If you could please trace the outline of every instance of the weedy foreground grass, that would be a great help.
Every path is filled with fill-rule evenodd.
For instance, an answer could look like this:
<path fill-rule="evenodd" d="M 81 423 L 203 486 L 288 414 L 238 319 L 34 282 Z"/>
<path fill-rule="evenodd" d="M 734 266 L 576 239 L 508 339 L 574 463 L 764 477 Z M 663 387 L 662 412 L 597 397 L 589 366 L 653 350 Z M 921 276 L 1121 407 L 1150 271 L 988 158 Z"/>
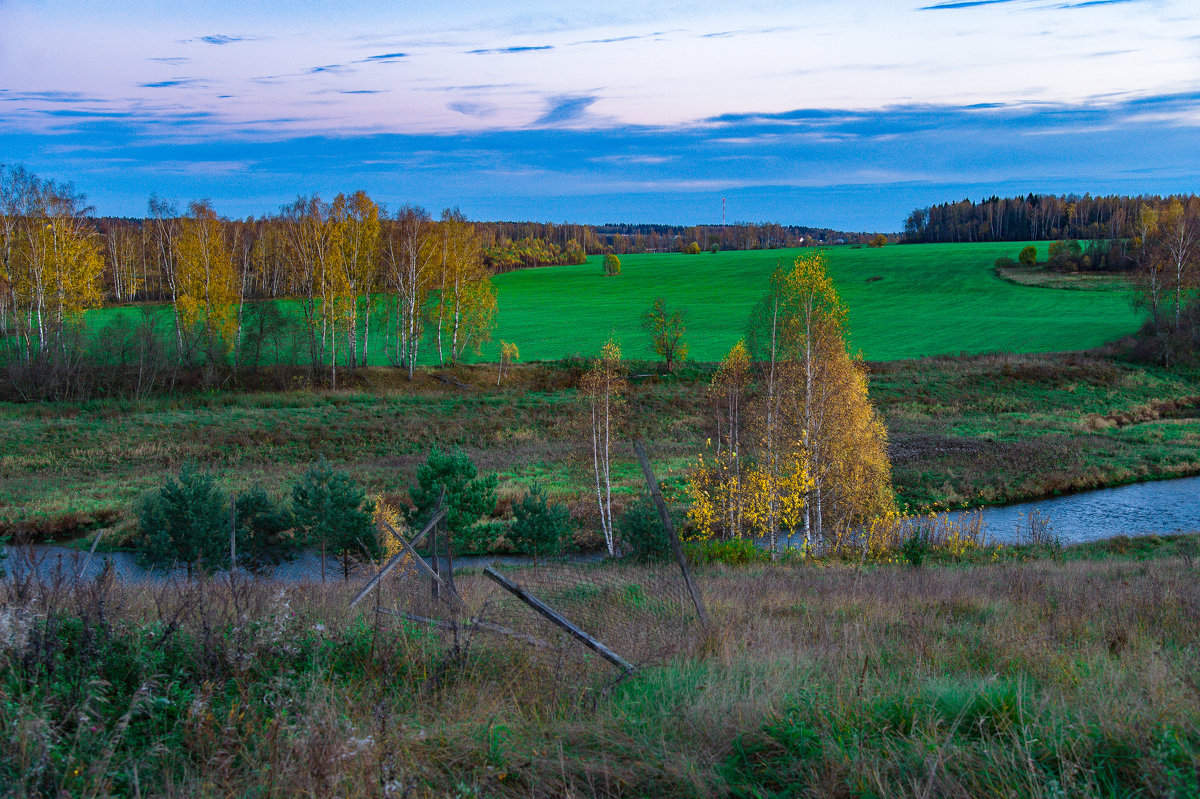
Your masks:
<path fill-rule="evenodd" d="M 532 660 L 517 645 L 477 642 L 465 647 L 426 629 L 344 609 L 350 589 L 214 581 L 154 586 L 5 582 L 0 641 L 0 784 L 12 796 L 664 796 L 1195 796 L 1200 787 L 1200 601 L 1195 536 L 1095 544 L 1057 554 L 1015 549 L 994 562 L 956 563 L 923 568 L 826 564 L 703 568 L 698 574 L 715 627 L 689 650 L 614 684 L 601 668 L 570 681 Z M 647 576 L 641 569 L 614 564 L 631 586 Z"/>

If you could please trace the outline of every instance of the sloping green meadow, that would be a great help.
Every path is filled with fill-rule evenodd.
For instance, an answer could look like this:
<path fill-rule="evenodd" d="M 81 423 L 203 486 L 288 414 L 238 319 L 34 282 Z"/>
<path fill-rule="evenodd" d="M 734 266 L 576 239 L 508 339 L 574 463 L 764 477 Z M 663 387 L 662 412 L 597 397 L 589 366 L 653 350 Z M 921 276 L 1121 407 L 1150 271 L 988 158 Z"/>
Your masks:
<path fill-rule="evenodd" d="M 830 270 L 849 315 L 848 326 L 852 348 L 870 360 L 881 361 L 960 353 L 1065 351 L 1091 348 L 1133 332 L 1140 322 L 1126 291 L 1070 291 L 1018 285 L 997 277 L 992 264 L 1001 255 L 1015 256 L 1022 243 L 987 244 L 889 246 L 881 249 L 833 247 L 826 250 Z M 639 318 L 656 296 L 685 311 L 690 358 L 702 361 L 718 361 L 742 335 L 752 309 L 765 292 L 771 272 L 806 250 L 791 249 L 694 254 L 623 255 L 621 275 L 604 277 L 599 256 L 585 264 L 514 271 L 494 278 L 498 307 L 498 326 L 479 360 L 496 361 L 501 339 L 517 343 L 523 361 L 595 355 L 609 335 L 615 335 L 628 358 L 650 359 L 654 357 Z M 105 308 L 88 315 L 93 325 L 135 326 L 148 313 L 166 330 L 172 322 L 164 306 Z M 369 362 L 385 365 L 382 312 L 373 316 Z M 279 343 L 278 359 L 292 361 L 305 358 L 302 342 Z M 299 321 L 299 304 L 284 300 L 283 313 Z M 426 342 L 421 361 L 436 363 L 436 348 Z M 275 345 L 266 345 L 266 358 L 273 359 Z"/>
<path fill-rule="evenodd" d="M 891 360 L 957 353 L 1064 351 L 1090 348 L 1133 332 L 1140 322 L 1127 292 L 1065 291 L 1015 285 L 996 276 L 992 265 L 999 255 L 1015 257 L 1022 243 L 888 246 L 880 249 L 835 247 L 826 250 L 830 271 L 847 310 L 851 346 L 870 360 Z M 640 328 L 640 315 L 657 295 L 686 311 L 687 339 L 693 360 L 718 361 L 741 336 L 754 305 L 764 294 L 769 276 L 778 264 L 791 262 L 803 249 L 693 254 L 624 255 L 620 276 L 604 277 L 597 258 L 584 265 L 517 271 L 495 278 L 499 309 L 497 338 L 518 343 L 523 359 L 552 359 L 576 354 L 593 355 L 610 332 L 618 336 L 628 357 L 653 358 L 646 335 Z"/>

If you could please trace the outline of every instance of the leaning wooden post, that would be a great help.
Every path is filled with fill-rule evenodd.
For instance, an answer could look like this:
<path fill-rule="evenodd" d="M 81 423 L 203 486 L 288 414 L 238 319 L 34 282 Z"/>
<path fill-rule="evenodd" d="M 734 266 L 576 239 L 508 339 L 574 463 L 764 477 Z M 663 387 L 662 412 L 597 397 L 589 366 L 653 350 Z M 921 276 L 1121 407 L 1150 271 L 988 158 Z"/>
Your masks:
<path fill-rule="evenodd" d="M 453 546 L 452 535 L 448 525 L 449 513 L 444 513 L 440 526 L 442 531 L 445 544 L 445 561 L 443 579 L 445 583 L 451 590 L 456 592 L 453 571 Z M 445 489 L 443 489 L 439 505 L 444 509 Z"/>
<path fill-rule="evenodd" d="M 645 477 L 652 498 L 656 506 L 663 528 L 667 532 L 675 557 L 696 610 L 702 627 L 707 630 L 710 623 L 700 592 L 691 575 L 677 531 L 667 509 L 656 478 L 653 473 L 641 442 L 636 440 L 633 445 Z"/>
<path fill-rule="evenodd" d="M 431 582 L 431 596 L 435 599 L 440 599 L 439 587 L 444 582 L 441 577 L 441 573 L 438 550 L 440 525 L 435 525 L 430 532 L 431 554 L 430 563 L 433 574 L 438 577 Z M 445 489 L 443 485 L 439 494 L 437 510 L 439 516 L 444 509 Z"/>
<path fill-rule="evenodd" d="M 561 628 L 611 663 L 628 672 L 634 671 L 634 666 L 609 649 L 603 644 L 573 624 L 543 602 L 488 565 L 484 570 L 485 575 L 550 621 Z"/>
<path fill-rule="evenodd" d="M 231 494 L 230 501 L 230 575 L 232 577 L 236 569 L 236 503 L 236 496 Z"/>
<path fill-rule="evenodd" d="M 87 555 L 79 569 L 76 576 L 76 582 L 83 578 L 86 573 L 87 568 L 97 548 L 99 543 L 106 530 L 102 529 L 97 532 L 92 545 Z"/>
<path fill-rule="evenodd" d="M 402 545 L 401 551 L 392 557 L 364 587 L 349 604 L 351 608 L 357 604 L 389 573 L 404 559 L 411 557 L 419 560 L 419 556 L 412 554 L 412 547 L 417 546 L 434 526 L 441 520 L 444 510 L 438 512 L 418 535 L 410 542 L 404 541 L 396 531 L 386 521 L 381 520 L 382 527 Z"/>

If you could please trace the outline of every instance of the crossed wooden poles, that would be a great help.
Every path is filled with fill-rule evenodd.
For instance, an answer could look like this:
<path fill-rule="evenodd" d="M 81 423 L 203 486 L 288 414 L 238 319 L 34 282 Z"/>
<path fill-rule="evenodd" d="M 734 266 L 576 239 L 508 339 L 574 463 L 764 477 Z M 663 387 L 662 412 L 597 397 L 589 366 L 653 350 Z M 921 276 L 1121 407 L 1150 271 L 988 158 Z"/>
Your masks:
<path fill-rule="evenodd" d="M 382 526 L 400 545 L 401 549 L 364 586 L 350 602 L 350 607 L 357 605 L 400 563 L 410 557 L 419 569 L 430 578 L 432 596 L 449 604 L 456 613 L 465 609 L 466 604 L 454 587 L 450 536 L 446 530 L 440 537 L 437 530 L 447 516 L 444 489 L 439 498 L 437 511 L 411 541 L 407 541 L 384 519 L 379 520 Z M 484 575 L 536 612 L 615 666 L 627 673 L 633 672 L 635 667 L 601 642 L 581 629 L 537 597 L 489 565 L 483 571 Z M 707 630 L 710 622 L 700 593 L 687 565 L 682 546 L 641 442 L 634 441 L 634 450 L 645 476 L 647 485 L 671 544 L 673 554 L 682 574 L 702 627 Z M 462 626 L 516 638 L 536 647 L 545 648 L 551 646 L 541 639 L 498 625 L 474 618 L 461 621 L 450 621 L 379 609 L 378 612 L 396 616 L 446 629 L 455 629 Z M 431 535 L 431 563 L 427 563 L 414 549 Z M 446 565 L 444 573 L 439 575 L 439 538 L 445 541 Z"/>

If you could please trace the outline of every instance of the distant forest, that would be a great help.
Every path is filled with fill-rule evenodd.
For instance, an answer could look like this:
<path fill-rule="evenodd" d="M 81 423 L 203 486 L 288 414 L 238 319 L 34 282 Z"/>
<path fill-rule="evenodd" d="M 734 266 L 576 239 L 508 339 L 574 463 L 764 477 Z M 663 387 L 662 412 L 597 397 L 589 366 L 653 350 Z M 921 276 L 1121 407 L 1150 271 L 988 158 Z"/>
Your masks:
<path fill-rule="evenodd" d="M 1144 206 L 1155 208 L 1164 206 L 1171 198 L 1155 196 L 1112 196 L 1070 195 L 1060 196 L 1030 194 L 1024 197 L 1002 198 L 995 196 L 977 203 L 967 199 L 914 210 L 905 220 L 903 238 L 904 242 L 947 243 L 1049 240 L 1111 240 L 1135 237 L 1140 210 Z M 1191 195 L 1180 198 L 1186 207 L 1191 199 Z"/>
<path fill-rule="evenodd" d="M 724 225 L 699 225 L 689 226 L 642 223 L 638 224 L 610 223 L 596 226 L 564 223 L 514 222 L 474 222 L 486 247 L 520 240 L 539 239 L 566 249 L 574 242 L 588 254 L 614 253 L 620 255 L 631 253 L 677 252 L 695 242 L 705 251 L 715 246 L 723 250 L 768 249 L 841 243 L 866 245 L 875 234 L 871 232 L 852 232 L 826 228 L 768 223 L 735 222 Z"/>

